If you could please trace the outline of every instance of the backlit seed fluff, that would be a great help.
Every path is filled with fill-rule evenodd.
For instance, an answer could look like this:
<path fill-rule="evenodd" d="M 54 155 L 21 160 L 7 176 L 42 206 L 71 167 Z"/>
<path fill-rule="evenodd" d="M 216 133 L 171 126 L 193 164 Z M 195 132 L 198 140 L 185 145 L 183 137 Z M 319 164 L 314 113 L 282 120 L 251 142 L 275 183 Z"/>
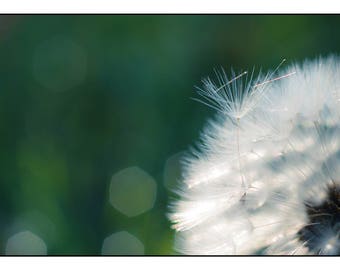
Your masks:
<path fill-rule="evenodd" d="M 203 88 L 199 90 L 201 101 L 217 110 L 217 117 L 213 120 L 209 121 L 202 134 L 198 149 L 191 152 L 183 163 L 183 181 L 177 191 L 179 199 L 171 204 L 170 218 L 176 231 L 175 240 L 175 248 L 179 253 L 199 255 L 228 254 L 252 254 L 285 255 L 300 254 L 340 255 L 340 59 L 334 56 L 303 62 L 253 78 L 244 72 L 227 78 L 224 72 L 218 73 L 216 80 L 203 80 Z"/>

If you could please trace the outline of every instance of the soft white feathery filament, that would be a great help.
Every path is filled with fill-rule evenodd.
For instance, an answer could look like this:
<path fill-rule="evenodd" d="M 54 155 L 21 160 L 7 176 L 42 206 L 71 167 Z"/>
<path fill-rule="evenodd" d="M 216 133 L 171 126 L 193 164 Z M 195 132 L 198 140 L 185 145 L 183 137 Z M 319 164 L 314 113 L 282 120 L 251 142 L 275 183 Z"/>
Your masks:
<path fill-rule="evenodd" d="M 182 186 L 177 189 L 180 199 L 173 203 L 170 218 L 176 231 L 175 242 L 176 251 L 186 254 L 314 254 L 329 255 L 340 254 L 340 58 L 332 56 L 292 65 L 278 74 L 277 69 L 265 76 L 260 75 L 255 79 L 246 72 L 235 74 L 229 79 L 223 71 L 217 74 L 217 82 L 207 79 L 203 81 L 204 87 L 198 90 L 202 102 L 218 110 L 216 119 L 208 122 L 201 139 L 200 151 L 194 151 L 185 161 Z"/>

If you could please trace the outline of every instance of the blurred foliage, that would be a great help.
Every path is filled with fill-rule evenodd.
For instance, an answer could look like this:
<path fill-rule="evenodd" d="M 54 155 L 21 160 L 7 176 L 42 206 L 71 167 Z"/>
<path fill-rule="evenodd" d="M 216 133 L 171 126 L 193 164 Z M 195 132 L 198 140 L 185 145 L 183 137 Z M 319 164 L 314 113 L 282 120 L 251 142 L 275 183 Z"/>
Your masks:
<path fill-rule="evenodd" d="M 164 173 L 165 164 L 170 157 L 188 148 L 197 138 L 206 119 L 215 113 L 209 108 L 189 98 L 196 97 L 194 85 L 199 85 L 202 78 L 213 74 L 213 68 L 225 67 L 228 71 L 232 65 L 236 70 L 256 67 L 266 69 L 276 67 L 284 57 L 288 62 L 338 52 L 340 48 L 339 16 L 245 15 L 74 15 L 2 15 L 0 19 L 0 165 L 0 252 L 4 255 L 7 241 L 11 236 L 21 231 L 31 231 L 46 242 L 48 254 L 101 254 L 104 239 L 116 232 L 126 231 L 143 243 L 145 254 L 173 254 L 173 234 L 166 216 L 169 200 L 174 195 L 165 187 L 171 183 L 170 177 L 179 177 L 178 167 L 171 158 Z M 128 217 L 111 206 L 109 198 L 109 188 L 112 175 L 130 166 L 137 166 L 153 177 L 157 184 L 157 195 L 153 209 L 136 216 Z"/>

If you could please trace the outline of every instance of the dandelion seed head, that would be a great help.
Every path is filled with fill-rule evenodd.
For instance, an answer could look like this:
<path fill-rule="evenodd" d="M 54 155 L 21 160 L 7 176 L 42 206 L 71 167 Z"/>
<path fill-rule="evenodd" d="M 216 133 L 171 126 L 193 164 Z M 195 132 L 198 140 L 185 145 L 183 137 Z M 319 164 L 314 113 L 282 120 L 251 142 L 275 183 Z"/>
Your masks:
<path fill-rule="evenodd" d="M 255 78 L 254 72 L 232 73 L 231 80 L 224 71 L 216 72 L 217 82 L 209 78 L 203 81 L 203 87 L 198 90 L 202 102 L 216 109 L 217 116 L 208 122 L 202 134 L 199 147 L 185 158 L 182 184 L 178 189 L 179 200 L 173 203 L 169 216 L 176 231 L 175 248 L 180 252 L 186 254 L 306 254 L 329 255 L 340 254 L 340 58 L 333 56 L 291 65 L 286 68 L 281 68 Z"/>

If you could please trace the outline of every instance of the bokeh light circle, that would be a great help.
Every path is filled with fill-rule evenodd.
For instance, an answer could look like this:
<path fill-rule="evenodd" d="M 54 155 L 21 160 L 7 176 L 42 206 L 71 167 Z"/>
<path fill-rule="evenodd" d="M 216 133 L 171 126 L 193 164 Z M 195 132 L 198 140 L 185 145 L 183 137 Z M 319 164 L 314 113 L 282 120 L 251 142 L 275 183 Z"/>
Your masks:
<path fill-rule="evenodd" d="M 184 152 L 179 152 L 167 158 L 164 168 L 163 179 L 163 183 L 166 188 L 170 191 L 174 192 L 179 186 L 179 183 L 181 179 L 181 160 L 184 156 Z"/>
<path fill-rule="evenodd" d="M 55 37 L 51 39 L 45 40 L 37 49 L 33 59 L 33 75 L 38 82 L 47 89 L 56 92 L 68 90 L 83 82 L 86 74 L 87 56 L 83 48 L 70 39 L 59 37 Z"/>
<path fill-rule="evenodd" d="M 110 202 L 112 206 L 122 213 L 129 217 L 136 216 L 145 212 L 152 208 L 154 204 L 156 198 L 157 188 L 156 181 L 148 174 L 144 171 L 138 167 L 130 167 L 120 171 L 112 176 L 111 180 L 110 189 Z"/>
<path fill-rule="evenodd" d="M 47 253 L 47 247 L 45 243 L 41 238 L 29 231 L 24 231 L 16 234 L 10 237 L 7 242 L 5 252 L 6 255 L 46 255 Z"/>
<path fill-rule="evenodd" d="M 114 233 L 106 238 L 104 240 L 102 247 L 102 255 L 143 255 L 144 253 L 144 246 L 142 242 L 137 238 L 131 234 L 125 231 L 121 231 L 121 232 Z"/>

